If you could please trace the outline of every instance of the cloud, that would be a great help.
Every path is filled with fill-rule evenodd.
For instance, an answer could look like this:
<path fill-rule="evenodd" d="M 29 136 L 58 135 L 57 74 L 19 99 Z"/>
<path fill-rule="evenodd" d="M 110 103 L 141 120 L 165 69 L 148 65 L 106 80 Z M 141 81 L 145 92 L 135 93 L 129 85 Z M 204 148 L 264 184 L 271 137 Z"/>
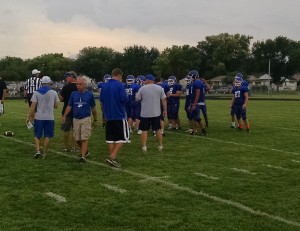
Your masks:
<path fill-rule="evenodd" d="M 0 49 L 1 57 L 5 56 L 32 57 L 47 53 L 62 53 L 66 56 L 73 56 L 83 48 L 89 46 L 107 46 L 121 52 L 126 46 L 137 44 L 149 47 L 156 47 L 161 50 L 172 45 L 181 45 L 188 44 L 194 47 L 200 41 L 204 40 L 206 36 L 214 35 L 226 32 L 232 34 L 237 33 L 254 36 L 254 41 L 271 38 L 282 35 L 295 40 L 299 39 L 300 33 L 298 29 L 300 1 L 294 0 L 266 0 L 262 1 L 256 0 L 230 0 L 226 1 L 212 0 L 115 0 L 71 0 L 28 0 L 24 1 L 14 0 L 2 0 L 0 4 Z"/>

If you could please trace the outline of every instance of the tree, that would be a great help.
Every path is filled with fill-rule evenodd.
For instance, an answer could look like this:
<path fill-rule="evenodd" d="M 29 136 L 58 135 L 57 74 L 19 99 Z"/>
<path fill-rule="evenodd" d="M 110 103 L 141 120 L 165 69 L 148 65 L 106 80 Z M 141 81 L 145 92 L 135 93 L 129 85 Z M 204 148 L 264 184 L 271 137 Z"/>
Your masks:
<path fill-rule="evenodd" d="M 98 47 L 88 47 L 81 49 L 74 63 L 75 65 L 74 69 L 77 73 L 86 75 L 97 80 L 102 80 L 102 78 L 105 74 L 110 73 L 113 68 L 114 60 L 117 55 L 117 52 L 110 48 L 104 47 L 96 48 Z"/>
<path fill-rule="evenodd" d="M 51 77 L 51 79 L 55 81 L 59 81 L 63 79 L 63 74 L 71 69 L 74 61 L 72 59 L 63 57 L 63 54 L 53 53 L 55 54 L 45 54 L 34 58 L 30 60 L 27 60 L 27 69 L 30 74 L 33 69 L 37 69 L 41 71 L 41 75 L 43 76 L 47 75 L 47 76 Z"/>
<path fill-rule="evenodd" d="M 171 48 L 166 48 L 158 58 L 155 62 L 155 66 L 153 68 L 156 74 L 165 78 L 169 77 L 171 75 L 175 75 L 179 79 L 185 77 L 189 70 L 194 69 L 198 69 L 201 62 L 201 57 L 200 57 L 198 49 L 194 47 L 190 47 L 189 45 L 179 46 L 174 46 Z"/>
<path fill-rule="evenodd" d="M 199 49 L 200 54 L 202 58 L 201 69 L 205 71 L 209 71 L 213 74 L 212 70 L 222 62 L 225 66 L 226 71 L 245 70 L 244 61 L 248 57 L 250 49 L 250 42 L 253 37 L 251 36 L 237 34 L 231 35 L 227 33 L 223 33 L 215 36 L 207 36 L 205 41 L 198 42 L 197 48 Z"/>
<path fill-rule="evenodd" d="M 297 69 L 297 63 L 300 63 L 300 53 L 299 55 L 300 49 L 299 42 L 293 41 L 285 37 L 279 36 L 274 39 L 275 40 L 268 39 L 265 41 L 258 41 L 253 44 L 252 51 L 253 56 L 256 62 L 255 71 L 258 72 L 265 73 L 268 71 L 269 63 L 270 61 L 271 71 L 270 75 L 272 76 L 274 82 L 276 83 L 280 82 L 280 78 L 284 76 L 284 77 L 291 76 Z"/>
<path fill-rule="evenodd" d="M 10 81 L 20 81 L 25 80 L 28 76 L 26 62 L 21 59 L 22 58 L 12 57 L 7 57 L 1 59 L 0 62 L 0 74 L 5 80 Z"/>
<path fill-rule="evenodd" d="M 135 46 L 125 47 L 124 51 L 121 64 L 121 68 L 125 71 L 125 75 L 131 74 L 136 76 L 142 74 L 153 73 L 152 67 L 154 63 L 154 59 L 155 61 L 159 55 L 159 53 L 158 49 L 154 48 L 149 49 L 144 46 L 143 46 L 133 45 Z"/>

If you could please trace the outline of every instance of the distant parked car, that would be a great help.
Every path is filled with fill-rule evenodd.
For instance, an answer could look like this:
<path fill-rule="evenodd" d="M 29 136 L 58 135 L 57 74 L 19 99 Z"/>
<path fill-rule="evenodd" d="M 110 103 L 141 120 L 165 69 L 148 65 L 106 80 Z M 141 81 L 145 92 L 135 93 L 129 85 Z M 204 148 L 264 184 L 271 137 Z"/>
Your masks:
<path fill-rule="evenodd" d="M 216 93 L 226 94 L 230 94 L 231 90 L 229 87 L 222 87 L 217 89 L 216 88 Z"/>

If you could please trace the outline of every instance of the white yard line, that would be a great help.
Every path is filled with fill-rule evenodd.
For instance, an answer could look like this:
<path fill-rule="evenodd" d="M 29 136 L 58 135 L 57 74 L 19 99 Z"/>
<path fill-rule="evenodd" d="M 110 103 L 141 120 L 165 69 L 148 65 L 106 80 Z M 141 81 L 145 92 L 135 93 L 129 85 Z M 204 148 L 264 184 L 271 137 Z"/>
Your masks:
<path fill-rule="evenodd" d="M 150 180 L 152 179 L 142 179 L 138 182 L 144 183 L 149 181 Z M 165 179 L 169 178 L 169 176 L 164 176 L 160 177 L 152 177 L 154 178 Z"/>
<path fill-rule="evenodd" d="M 189 134 L 180 133 L 176 132 L 166 131 L 166 133 L 170 133 L 185 136 L 187 136 L 191 138 L 200 138 L 205 139 L 216 142 L 228 144 L 239 146 L 243 146 L 257 149 L 257 148 L 269 151 L 273 151 L 286 154 L 299 155 L 300 155 L 300 153 L 296 152 L 291 152 L 283 150 L 271 148 L 266 147 L 257 145 L 245 144 L 245 143 L 229 141 L 225 141 L 220 139 L 211 138 L 207 136 L 199 136 L 197 135 L 193 136 Z"/>
<path fill-rule="evenodd" d="M 300 227 L 300 222 L 291 220 L 278 216 L 274 215 L 258 210 L 252 208 L 242 204 L 228 199 L 224 199 L 220 197 L 211 195 L 207 193 L 201 191 L 197 191 L 185 186 L 181 186 L 177 184 L 164 180 L 160 178 L 134 172 L 129 170 L 118 168 L 114 168 L 104 164 L 94 161 L 87 160 L 87 163 L 90 163 L 104 167 L 109 168 L 113 170 L 121 172 L 144 179 L 163 185 L 175 190 L 182 191 L 186 192 L 193 195 L 202 197 L 218 203 L 227 205 L 241 210 L 242 211 L 247 212 L 254 215 L 264 217 L 290 225 Z M 29 146 L 33 146 L 33 144 L 17 139 L 13 137 L 7 137 L 0 135 L 2 138 L 27 145 Z M 75 156 L 71 156 L 54 150 L 48 150 L 51 152 L 63 156 L 72 158 L 76 158 Z"/>
<path fill-rule="evenodd" d="M 127 191 L 127 190 L 119 188 L 119 187 L 114 186 L 106 184 L 100 184 L 106 188 L 115 192 L 122 193 L 126 193 Z"/>
<path fill-rule="evenodd" d="M 281 167 L 282 166 L 276 166 L 268 164 L 267 165 L 263 165 L 270 168 L 282 170 L 286 171 L 289 170 L 289 169 Z"/>
<path fill-rule="evenodd" d="M 231 168 L 233 171 L 245 173 L 245 174 L 256 175 L 256 173 L 248 171 L 249 170 L 236 168 Z"/>
<path fill-rule="evenodd" d="M 300 161 L 298 160 L 292 160 L 292 162 L 299 163 L 300 163 Z"/>
<path fill-rule="evenodd" d="M 66 202 L 66 199 L 62 196 L 51 192 L 47 192 L 46 195 L 48 195 L 48 196 L 53 198 L 57 200 L 55 201 L 62 202 Z"/>
<path fill-rule="evenodd" d="M 219 178 L 217 177 L 207 175 L 202 173 L 196 172 L 195 171 L 195 175 L 200 176 L 204 178 L 206 178 L 212 180 L 219 180 Z"/>

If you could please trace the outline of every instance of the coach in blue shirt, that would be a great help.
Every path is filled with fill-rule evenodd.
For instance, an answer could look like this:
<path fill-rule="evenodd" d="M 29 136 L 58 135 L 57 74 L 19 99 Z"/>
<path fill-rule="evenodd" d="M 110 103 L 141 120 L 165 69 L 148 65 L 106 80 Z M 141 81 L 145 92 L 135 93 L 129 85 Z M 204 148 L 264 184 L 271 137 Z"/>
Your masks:
<path fill-rule="evenodd" d="M 102 102 L 104 114 L 107 121 L 106 126 L 106 142 L 109 147 L 109 158 L 105 160 L 111 165 L 115 167 L 120 167 L 120 165 L 116 159 L 117 154 L 122 147 L 124 143 L 130 143 L 129 128 L 126 118 L 125 104 L 128 100 L 128 96 L 122 83 L 121 84 L 123 74 L 122 70 L 118 68 L 112 69 L 112 77 L 107 83 L 103 85 L 100 96 L 100 101 Z"/>

